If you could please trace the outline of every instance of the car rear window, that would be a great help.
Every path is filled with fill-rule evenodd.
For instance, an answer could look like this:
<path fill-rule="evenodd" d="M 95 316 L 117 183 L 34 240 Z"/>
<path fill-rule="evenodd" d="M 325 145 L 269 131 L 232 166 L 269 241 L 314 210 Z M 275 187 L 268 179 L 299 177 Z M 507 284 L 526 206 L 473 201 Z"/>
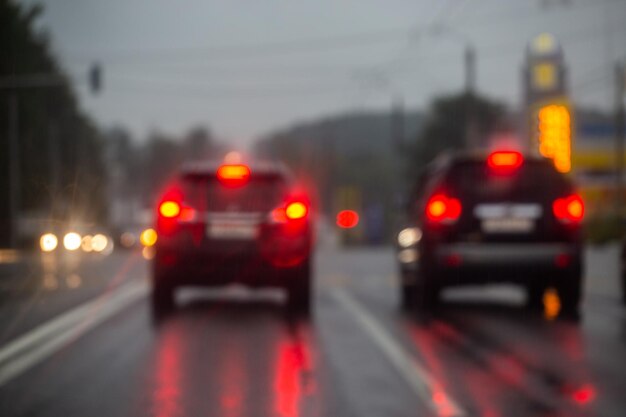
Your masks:
<path fill-rule="evenodd" d="M 445 181 L 456 192 L 465 196 L 491 200 L 507 199 L 514 200 L 534 200 L 546 196 L 551 196 L 568 190 L 570 186 L 566 178 L 557 172 L 548 161 L 532 160 L 527 160 L 514 173 L 498 174 L 489 168 L 486 162 L 480 161 L 460 161 L 453 165 L 449 172 Z"/>
<path fill-rule="evenodd" d="M 263 175 L 257 175 L 253 174 L 247 183 L 239 187 L 232 188 L 226 187 L 213 175 L 189 175 L 184 178 L 185 195 L 188 200 L 193 201 L 200 206 L 206 207 L 206 211 L 213 212 L 227 211 L 248 212 L 268 211 L 276 207 L 284 197 L 287 186 L 286 181 L 282 176 L 273 174 Z"/>

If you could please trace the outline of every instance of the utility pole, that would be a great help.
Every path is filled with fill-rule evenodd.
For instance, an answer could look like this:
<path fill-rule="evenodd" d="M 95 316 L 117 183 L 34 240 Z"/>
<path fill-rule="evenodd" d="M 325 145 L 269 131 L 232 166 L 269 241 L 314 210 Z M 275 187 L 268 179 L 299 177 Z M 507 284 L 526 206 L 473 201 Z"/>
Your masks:
<path fill-rule="evenodd" d="M 404 102 L 401 96 L 393 99 L 391 113 L 391 129 L 390 133 L 393 145 L 396 151 L 401 157 L 404 153 L 405 141 L 405 117 Z"/>
<path fill-rule="evenodd" d="M 50 171 L 50 191 L 53 204 L 57 197 L 57 194 L 60 189 L 60 172 L 61 168 L 59 150 L 58 129 L 56 121 L 51 120 L 48 125 L 48 163 Z"/>
<path fill-rule="evenodd" d="M 465 79 L 466 113 L 465 140 L 465 147 L 468 149 L 472 149 L 478 146 L 475 130 L 474 115 L 474 103 L 475 81 L 476 72 L 475 69 L 475 50 L 470 44 L 466 44 L 464 59 Z"/>
<path fill-rule="evenodd" d="M 464 128 L 465 132 L 463 140 L 466 149 L 471 149 L 481 145 L 477 136 L 474 115 L 476 79 L 476 53 L 471 41 L 466 35 L 444 25 L 437 25 L 432 33 L 436 36 L 440 36 L 443 34 L 451 35 L 465 44 L 464 55 L 465 101 L 465 124 Z"/>
<path fill-rule="evenodd" d="M 469 97 L 475 93 L 476 72 L 475 63 L 476 59 L 475 55 L 476 55 L 474 48 L 469 44 L 467 44 L 465 50 L 464 60 L 465 66 L 465 90 Z"/>
<path fill-rule="evenodd" d="M 408 150 L 405 142 L 406 138 L 405 121 L 405 114 L 404 101 L 401 96 L 397 96 L 392 101 L 390 117 L 390 132 L 391 146 L 395 161 L 395 165 L 393 174 L 395 179 L 396 188 L 394 191 L 394 201 L 406 192 L 407 180 L 410 176 L 408 168 L 409 155 L 406 154 Z"/>
<path fill-rule="evenodd" d="M 18 216 L 20 196 L 20 167 L 18 163 L 19 159 L 19 109 L 18 94 L 13 90 L 9 95 L 8 133 L 9 157 L 8 165 L 9 171 L 9 229 L 10 233 L 9 244 L 11 248 L 16 248 L 17 244 L 18 228 L 19 220 Z"/>
<path fill-rule="evenodd" d="M 617 215 L 622 217 L 624 209 L 624 139 L 625 117 L 624 101 L 625 95 L 625 82 L 626 74 L 624 64 L 619 61 L 615 67 L 615 91 L 616 95 L 615 124 L 615 151 L 616 197 L 615 202 Z"/>

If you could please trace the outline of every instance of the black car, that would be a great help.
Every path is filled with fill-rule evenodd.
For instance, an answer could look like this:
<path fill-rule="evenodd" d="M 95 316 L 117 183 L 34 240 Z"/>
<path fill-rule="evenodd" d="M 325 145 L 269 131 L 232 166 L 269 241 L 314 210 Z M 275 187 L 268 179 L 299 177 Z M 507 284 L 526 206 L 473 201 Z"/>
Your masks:
<path fill-rule="evenodd" d="M 581 223 L 584 212 L 584 204 L 568 178 L 557 171 L 549 160 L 536 157 L 527 157 L 516 151 L 501 151 L 488 154 L 464 153 L 447 154 L 433 162 L 420 177 L 408 204 L 407 227 L 398 234 L 398 258 L 402 273 L 401 297 L 403 306 L 433 306 L 444 287 L 474 284 L 509 282 L 521 285 L 527 290 L 529 305 L 540 307 L 545 290 L 552 286 L 558 291 L 562 314 L 577 316 L 581 293 L 582 252 Z"/>
<path fill-rule="evenodd" d="M 182 286 L 212 287 L 238 283 L 253 287 L 278 287 L 286 289 L 288 296 L 287 304 L 291 311 L 307 314 L 310 307 L 312 233 L 310 203 L 304 194 L 298 191 L 288 171 L 281 165 L 261 163 L 255 165 L 206 163 L 185 166 L 176 179 L 165 191 L 158 205 L 156 223 L 157 239 L 152 268 L 152 305 L 155 313 L 162 313 L 174 306 L 174 290 Z"/>

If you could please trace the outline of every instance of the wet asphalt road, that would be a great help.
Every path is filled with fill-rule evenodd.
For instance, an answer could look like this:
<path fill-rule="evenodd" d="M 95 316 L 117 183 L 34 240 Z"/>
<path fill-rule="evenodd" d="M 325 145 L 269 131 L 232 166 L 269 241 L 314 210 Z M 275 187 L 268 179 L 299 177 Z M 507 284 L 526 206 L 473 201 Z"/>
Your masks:
<path fill-rule="evenodd" d="M 392 250 L 386 249 L 337 250 L 323 247 L 317 253 L 315 311 L 312 321 L 293 321 L 284 311 L 280 292 L 251 293 L 239 288 L 215 291 L 184 291 L 178 295 L 178 309 L 163 322 L 152 321 L 146 300 L 148 267 L 138 253 L 117 252 L 110 256 L 58 260 L 57 265 L 34 256 L 18 266 L 0 265 L 0 416 L 359 416 L 587 416 L 626 416 L 626 309 L 620 305 L 615 286 L 616 265 L 610 250 L 590 252 L 588 280 L 583 319 L 579 324 L 547 320 L 524 309 L 522 292 L 505 287 L 482 291 L 448 292 L 439 315 L 429 317 L 401 314 L 397 308 L 397 288 Z"/>

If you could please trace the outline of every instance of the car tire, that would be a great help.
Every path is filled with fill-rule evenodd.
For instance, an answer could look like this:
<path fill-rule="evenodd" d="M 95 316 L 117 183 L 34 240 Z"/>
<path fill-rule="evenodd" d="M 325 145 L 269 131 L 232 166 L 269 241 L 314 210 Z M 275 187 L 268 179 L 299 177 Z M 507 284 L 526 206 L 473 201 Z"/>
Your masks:
<path fill-rule="evenodd" d="M 561 303 L 561 310 L 560 317 L 567 319 L 572 319 L 577 321 L 580 317 L 581 288 L 582 284 L 581 273 L 577 271 L 569 275 L 558 284 L 557 289 Z"/>
<path fill-rule="evenodd" d="M 294 269 L 288 278 L 291 282 L 287 285 L 287 308 L 289 313 L 301 316 L 308 317 L 311 312 L 312 297 L 311 292 L 311 268 L 308 260 Z"/>
<path fill-rule="evenodd" d="M 546 283 L 540 281 L 526 285 L 526 306 L 529 310 L 539 312 L 543 311 L 543 297 L 547 287 Z"/>
<path fill-rule="evenodd" d="M 416 277 L 416 283 L 413 287 L 414 295 L 412 296 L 414 305 L 418 312 L 431 312 L 435 310 L 439 303 L 439 296 L 441 291 L 441 287 L 435 284 L 433 279 L 424 271 L 420 271 Z"/>
<path fill-rule="evenodd" d="M 151 309 L 154 317 L 162 317 L 173 310 L 175 305 L 174 292 L 174 288 L 170 285 L 166 283 L 167 279 L 160 274 L 155 273 L 150 300 L 151 304 Z"/>
<path fill-rule="evenodd" d="M 416 285 L 403 282 L 400 285 L 400 307 L 402 311 L 410 311 L 415 307 L 416 303 Z"/>

